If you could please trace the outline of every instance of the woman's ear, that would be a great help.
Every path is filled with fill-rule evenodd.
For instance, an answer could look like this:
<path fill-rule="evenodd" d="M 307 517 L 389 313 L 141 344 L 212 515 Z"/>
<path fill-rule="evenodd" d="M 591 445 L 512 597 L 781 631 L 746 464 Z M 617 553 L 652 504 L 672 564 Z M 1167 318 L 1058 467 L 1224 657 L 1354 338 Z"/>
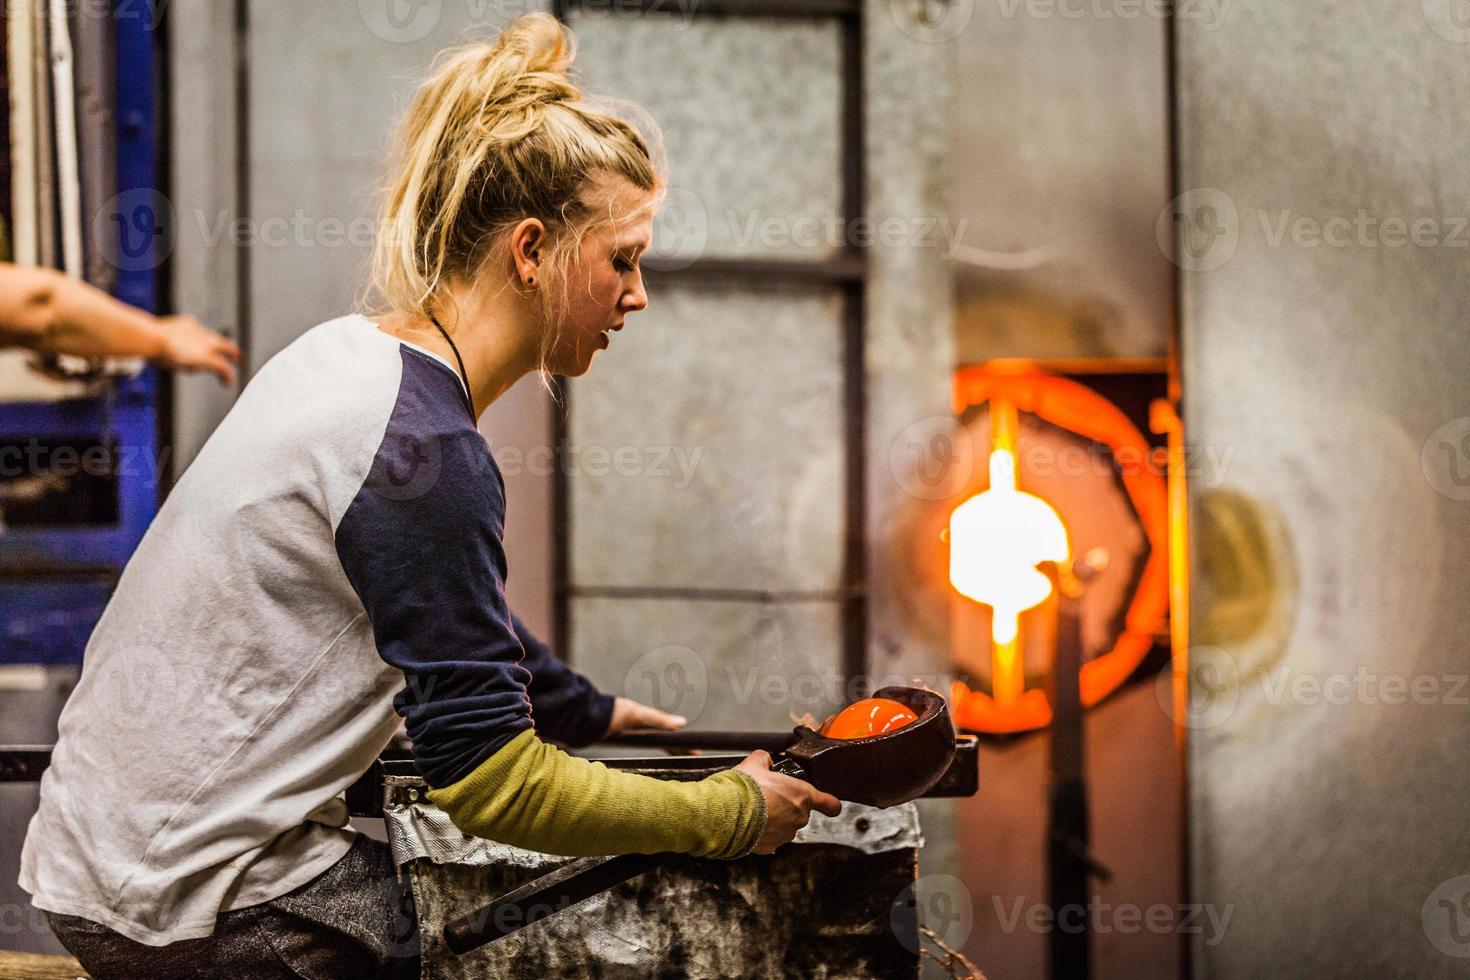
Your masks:
<path fill-rule="evenodd" d="M 515 273 L 523 287 L 535 287 L 539 279 L 540 252 L 545 239 L 545 226 L 538 218 L 525 218 L 512 230 L 509 245 L 515 268 Z"/>

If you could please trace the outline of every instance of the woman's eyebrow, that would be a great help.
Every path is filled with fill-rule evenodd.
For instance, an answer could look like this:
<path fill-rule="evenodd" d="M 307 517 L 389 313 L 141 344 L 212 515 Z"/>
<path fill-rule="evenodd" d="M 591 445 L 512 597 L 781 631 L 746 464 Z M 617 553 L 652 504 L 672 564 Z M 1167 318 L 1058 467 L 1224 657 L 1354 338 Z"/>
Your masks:
<path fill-rule="evenodd" d="M 629 252 L 636 256 L 648 248 L 650 243 L 648 238 L 644 237 L 627 240 L 615 246 L 615 251 L 622 252 Z"/>

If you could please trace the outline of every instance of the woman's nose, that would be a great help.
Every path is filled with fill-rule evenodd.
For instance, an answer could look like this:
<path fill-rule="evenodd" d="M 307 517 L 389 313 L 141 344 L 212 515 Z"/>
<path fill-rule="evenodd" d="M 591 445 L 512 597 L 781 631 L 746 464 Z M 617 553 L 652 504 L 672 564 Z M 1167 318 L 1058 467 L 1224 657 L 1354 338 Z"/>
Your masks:
<path fill-rule="evenodd" d="M 647 297 L 641 275 L 633 288 L 623 295 L 622 308 L 627 312 L 642 310 L 647 306 Z"/>

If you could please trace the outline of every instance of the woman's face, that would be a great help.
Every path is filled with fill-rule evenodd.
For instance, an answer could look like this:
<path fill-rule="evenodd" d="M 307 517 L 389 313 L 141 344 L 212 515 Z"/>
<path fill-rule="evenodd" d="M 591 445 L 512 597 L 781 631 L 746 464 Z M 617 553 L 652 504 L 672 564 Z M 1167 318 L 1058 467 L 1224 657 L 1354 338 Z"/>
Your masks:
<path fill-rule="evenodd" d="M 646 308 L 647 302 L 639 263 L 642 252 L 650 246 L 652 231 L 652 195 L 623 181 L 623 187 L 611 195 L 613 213 L 637 216 L 595 229 L 584 235 L 580 252 L 569 263 L 560 333 L 548 360 L 552 373 L 578 377 L 588 370 L 596 353 L 610 345 L 612 332 L 622 329 L 627 314 Z"/>

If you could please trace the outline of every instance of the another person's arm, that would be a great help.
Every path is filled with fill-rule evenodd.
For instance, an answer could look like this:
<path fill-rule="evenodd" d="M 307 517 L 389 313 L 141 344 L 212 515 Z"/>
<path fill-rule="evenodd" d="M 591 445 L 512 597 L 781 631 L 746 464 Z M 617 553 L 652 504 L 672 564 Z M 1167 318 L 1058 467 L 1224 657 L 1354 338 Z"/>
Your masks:
<path fill-rule="evenodd" d="M 93 359 L 112 357 L 141 357 L 170 368 L 210 371 L 232 385 L 241 353 L 234 343 L 207 328 L 190 316 L 157 317 L 115 299 L 90 284 L 69 277 L 56 270 L 0 263 L 0 346 L 19 346 L 50 354 L 66 354 Z"/>

